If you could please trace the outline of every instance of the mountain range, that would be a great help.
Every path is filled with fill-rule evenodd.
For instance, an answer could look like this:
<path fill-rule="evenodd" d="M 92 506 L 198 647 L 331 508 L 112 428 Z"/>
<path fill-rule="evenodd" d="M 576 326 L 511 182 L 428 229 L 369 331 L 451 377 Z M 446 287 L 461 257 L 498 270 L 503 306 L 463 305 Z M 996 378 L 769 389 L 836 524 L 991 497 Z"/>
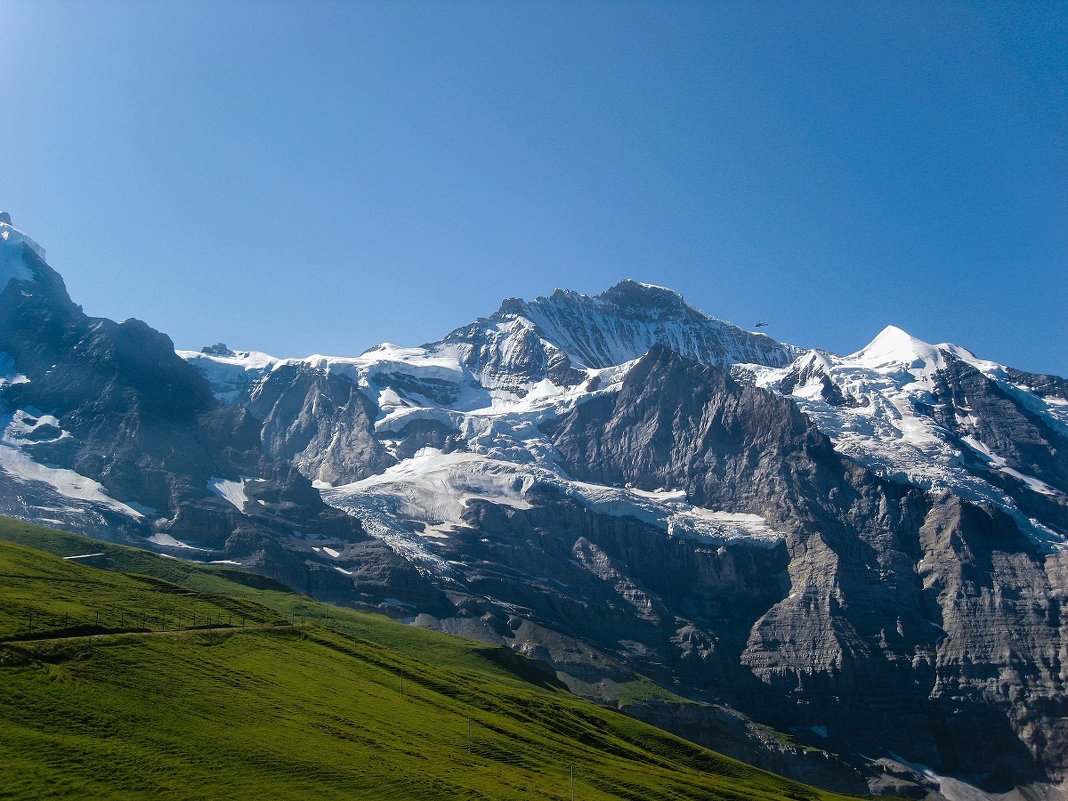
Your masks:
<path fill-rule="evenodd" d="M 74 303 L 41 248 L 2 215 L 0 219 L 0 512 L 197 561 L 240 566 L 332 603 L 378 609 L 413 624 L 506 645 L 548 664 L 571 690 L 789 775 L 836 790 L 938 797 L 1061 797 L 1068 779 L 1068 506 L 1068 380 L 998 365 L 954 344 L 927 344 L 891 325 L 853 355 L 799 348 L 709 317 L 672 290 L 626 279 L 595 297 L 562 290 L 535 300 L 506 299 L 496 312 L 417 348 L 383 344 L 354 357 L 284 359 L 219 345 L 186 352 L 142 322 L 91 319 Z M 621 689 L 637 674 L 708 706 L 686 717 L 654 702 L 627 704 Z M 790 734 L 789 747 L 762 734 L 765 725 Z"/>

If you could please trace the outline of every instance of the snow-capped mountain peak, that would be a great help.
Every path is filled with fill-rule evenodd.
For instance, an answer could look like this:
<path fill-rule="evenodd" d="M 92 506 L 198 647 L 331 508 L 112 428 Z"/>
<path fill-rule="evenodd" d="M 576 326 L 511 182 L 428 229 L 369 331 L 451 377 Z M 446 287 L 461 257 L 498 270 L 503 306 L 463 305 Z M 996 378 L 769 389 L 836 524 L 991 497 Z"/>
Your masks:
<path fill-rule="evenodd" d="M 1026 493 L 1034 491 L 1063 505 L 1066 466 L 1060 454 L 1068 426 L 1068 408 L 1059 391 L 1034 392 L 1032 386 L 1059 386 L 1057 378 L 1048 380 L 980 358 L 966 348 L 950 343 L 930 344 L 891 324 L 883 329 L 866 347 L 844 357 L 814 351 L 797 359 L 789 368 L 757 371 L 757 384 L 788 395 L 832 440 L 836 449 L 877 474 L 932 490 L 948 488 L 973 501 L 990 503 L 1008 513 L 1043 548 L 1068 549 L 1068 539 L 1061 525 L 1048 526 L 1035 518 L 1035 500 Z"/>
<path fill-rule="evenodd" d="M 844 361 L 857 363 L 870 369 L 901 368 L 916 372 L 925 372 L 943 368 L 949 359 L 959 359 L 982 369 L 992 367 L 993 363 L 978 359 L 972 352 L 958 345 L 947 343 L 932 344 L 915 337 L 895 325 L 888 325 L 867 345 L 859 351 L 844 357 Z"/>
<path fill-rule="evenodd" d="M 779 343 L 764 335 L 751 333 L 701 312 L 688 304 L 679 292 L 630 279 L 625 279 L 595 297 L 566 290 L 556 290 L 551 295 L 528 301 L 510 298 L 486 323 L 496 323 L 503 317 L 516 316 L 529 321 L 538 337 L 564 353 L 574 368 L 602 369 L 636 359 L 656 345 L 663 345 L 687 357 L 724 368 L 736 363 L 749 363 L 780 367 L 790 363 L 801 350 Z M 461 329 L 446 337 L 447 341 L 470 330 Z"/>
<path fill-rule="evenodd" d="M 897 326 L 887 325 L 866 347 L 844 358 L 874 369 L 892 366 L 904 366 L 908 368 L 917 368 L 939 362 L 943 358 L 939 346 L 933 345 L 917 338 Z"/>

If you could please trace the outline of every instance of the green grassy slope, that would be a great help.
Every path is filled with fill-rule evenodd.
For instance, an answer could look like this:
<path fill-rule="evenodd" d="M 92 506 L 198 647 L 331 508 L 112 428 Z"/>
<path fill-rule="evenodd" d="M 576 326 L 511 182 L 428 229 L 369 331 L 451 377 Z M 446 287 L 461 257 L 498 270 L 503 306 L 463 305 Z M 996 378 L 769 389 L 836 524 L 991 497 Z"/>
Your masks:
<path fill-rule="evenodd" d="M 202 568 L 137 551 L 0 519 L 0 798 L 194 798 L 569 799 L 569 769 L 574 767 L 576 799 L 822 799 L 841 798 L 765 773 L 613 712 L 582 701 L 544 681 L 539 687 L 493 659 L 496 649 L 457 638 L 408 627 L 377 616 L 325 606 L 230 570 Z M 97 567 L 55 556 L 101 552 Z"/>

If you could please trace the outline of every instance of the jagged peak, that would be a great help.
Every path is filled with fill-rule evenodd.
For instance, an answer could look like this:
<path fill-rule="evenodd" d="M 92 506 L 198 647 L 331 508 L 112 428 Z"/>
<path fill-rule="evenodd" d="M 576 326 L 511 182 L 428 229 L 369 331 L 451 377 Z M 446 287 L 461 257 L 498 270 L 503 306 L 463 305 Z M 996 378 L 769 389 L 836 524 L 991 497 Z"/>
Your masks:
<path fill-rule="evenodd" d="M 597 298 L 620 306 L 650 308 L 661 310 L 675 310 L 679 311 L 692 310 L 686 303 L 681 293 L 661 286 L 625 278 L 607 290 L 599 294 Z"/>
<path fill-rule="evenodd" d="M 590 295 L 566 288 L 554 288 L 550 295 L 536 297 L 530 301 L 516 297 L 511 297 L 504 300 L 497 311 L 497 315 L 514 315 L 529 318 L 538 316 L 538 310 L 548 307 L 576 307 L 601 308 L 608 307 L 661 320 L 665 314 L 672 316 L 697 315 L 711 320 L 715 319 L 688 305 L 681 293 L 665 287 L 628 278 L 624 278 L 611 287 L 596 295 Z"/>
<path fill-rule="evenodd" d="M 498 315 L 523 315 L 526 309 L 527 303 L 524 299 L 516 297 L 509 297 L 502 302 L 496 313 Z"/>
<path fill-rule="evenodd" d="M 629 361 L 643 354 L 654 344 L 663 344 L 700 361 L 721 366 L 738 361 L 783 366 L 797 356 L 797 348 L 778 343 L 766 336 L 751 334 L 688 305 L 680 293 L 664 287 L 627 278 L 597 295 L 588 295 L 572 290 L 556 289 L 549 295 L 527 300 L 509 298 L 502 303 L 496 315 L 453 332 L 444 341 L 465 339 L 490 326 L 499 326 L 503 317 L 529 321 L 542 339 L 567 354 L 574 367 L 599 369 Z"/>
<path fill-rule="evenodd" d="M 550 298 L 555 299 L 573 299 L 588 298 L 588 296 L 574 290 L 559 287 L 553 289 Z"/>
<path fill-rule="evenodd" d="M 203 354 L 219 356 L 232 357 L 236 355 L 234 351 L 229 348 L 225 343 L 220 342 L 210 346 L 205 346 L 201 349 L 201 353 Z"/>

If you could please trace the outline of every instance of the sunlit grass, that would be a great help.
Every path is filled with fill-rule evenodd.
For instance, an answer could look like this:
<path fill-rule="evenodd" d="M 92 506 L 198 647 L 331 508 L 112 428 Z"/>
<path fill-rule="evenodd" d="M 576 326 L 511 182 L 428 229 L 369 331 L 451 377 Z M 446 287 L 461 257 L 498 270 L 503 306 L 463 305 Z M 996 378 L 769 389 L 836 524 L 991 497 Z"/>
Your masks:
<path fill-rule="evenodd" d="M 106 551 L 109 570 L 78 564 L 15 543 L 0 541 L 0 662 L 0 796 L 20 798 L 193 798 L 570 799 L 570 770 L 574 768 L 577 799 L 769 799 L 834 797 L 731 760 L 550 686 L 535 686 L 488 658 L 489 646 L 405 626 L 378 616 L 330 607 L 278 589 L 263 589 L 230 581 L 227 571 L 205 570 L 139 552 L 0 521 L 0 536 L 83 553 L 87 543 Z M 73 637 L 59 628 L 44 639 L 26 639 L 26 616 L 84 618 L 100 609 L 150 609 L 171 621 L 167 630 L 109 632 Z M 176 621 L 194 612 L 228 617 L 243 614 L 249 626 L 175 631 Z"/>

